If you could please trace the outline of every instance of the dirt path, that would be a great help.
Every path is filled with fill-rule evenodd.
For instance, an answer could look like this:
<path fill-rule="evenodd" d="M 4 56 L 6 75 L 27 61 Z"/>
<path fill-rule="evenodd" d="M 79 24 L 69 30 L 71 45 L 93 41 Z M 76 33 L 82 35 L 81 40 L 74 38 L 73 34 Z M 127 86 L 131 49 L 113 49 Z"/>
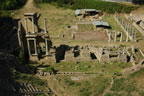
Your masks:
<path fill-rule="evenodd" d="M 28 9 L 27 10 L 31 9 L 35 9 L 33 2 L 33 0 L 28 0 L 25 6 L 24 5 L 24 9 Z"/>
<path fill-rule="evenodd" d="M 113 77 L 111 80 L 110 86 L 104 90 L 103 94 L 100 96 L 105 96 L 110 90 L 112 88 L 113 82 Z"/>
<path fill-rule="evenodd" d="M 35 7 L 34 2 L 34 0 L 27 0 L 27 1 L 23 8 L 22 8 L 16 11 L 18 12 L 15 13 L 19 13 L 15 16 L 18 18 L 22 18 L 21 19 L 25 16 L 22 15 L 26 12 L 39 12 L 40 10 L 40 9 Z"/>
<path fill-rule="evenodd" d="M 38 11 L 39 9 L 35 7 L 34 2 L 34 0 L 27 0 L 26 4 L 25 5 L 21 10 L 22 11 Z"/>

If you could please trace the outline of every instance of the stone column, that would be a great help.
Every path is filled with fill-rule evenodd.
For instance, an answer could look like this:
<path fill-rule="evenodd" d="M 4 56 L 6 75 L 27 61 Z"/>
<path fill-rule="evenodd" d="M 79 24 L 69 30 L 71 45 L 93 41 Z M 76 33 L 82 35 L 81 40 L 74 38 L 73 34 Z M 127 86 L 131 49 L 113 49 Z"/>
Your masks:
<path fill-rule="evenodd" d="M 130 32 L 132 32 L 132 25 L 130 25 Z"/>
<path fill-rule="evenodd" d="M 111 32 L 108 32 L 108 36 L 109 38 L 108 42 L 112 41 L 111 40 Z"/>
<path fill-rule="evenodd" d="M 32 55 L 30 49 L 29 39 L 27 39 L 27 43 L 29 56 L 31 56 Z"/>
<path fill-rule="evenodd" d="M 121 24 L 123 27 L 123 20 L 122 18 Z"/>
<path fill-rule="evenodd" d="M 44 29 L 45 33 L 47 33 L 47 29 L 46 22 L 46 17 L 44 17 Z"/>
<path fill-rule="evenodd" d="M 130 26 L 129 22 L 128 24 L 128 28 L 127 30 L 129 33 Z"/>
<path fill-rule="evenodd" d="M 38 55 L 37 51 L 37 47 L 36 40 L 34 37 L 34 41 L 35 53 L 34 55 Z"/>
<path fill-rule="evenodd" d="M 115 31 L 115 37 L 114 42 L 116 42 L 117 38 L 117 31 Z"/>
<path fill-rule="evenodd" d="M 128 42 L 129 37 L 129 33 L 127 31 L 127 35 L 126 42 Z"/>
<path fill-rule="evenodd" d="M 25 26 L 26 33 L 28 33 L 27 21 L 27 18 L 24 18 Z"/>
<path fill-rule="evenodd" d="M 45 39 L 45 43 L 46 49 L 46 55 L 50 55 L 48 53 L 48 41 L 49 40 Z"/>
<path fill-rule="evenodd" d="M 127 32 L 128 30 L 128 24 L 126 24 L 125 29 Z"/>
<path fill-rule="evenodd" d="M 34 21 L 34 17 L 32 17 L 32 25 L 33 33 L 35 33 Z"/>
<path fill-rule="evenodd" d="M 136 33 L 137 32 L 133 31 L 133 41 L 136 42 Z"/>
<path fill-rule="evenodd" d="M 122 42 L 123 35 L 121 31 L 120 43 L 121 42 Z"/>
<path fill-rule="evenodd" d="M 135 43 L 137 40 L 136 36 L 136 32 L 134 32 L 134 39 Z"/>

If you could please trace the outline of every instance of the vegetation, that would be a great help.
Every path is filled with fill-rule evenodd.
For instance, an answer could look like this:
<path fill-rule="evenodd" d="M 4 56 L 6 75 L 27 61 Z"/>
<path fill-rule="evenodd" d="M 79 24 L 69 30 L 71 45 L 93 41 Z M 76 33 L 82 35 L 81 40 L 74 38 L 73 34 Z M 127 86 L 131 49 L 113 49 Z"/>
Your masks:
<path fill-rule="evenodd" d="M 122 12 L 123 13 L 128 13 L 135 9 L 136 9 L 136 7 L 128 5 L 125 5 L 117 3 L 111 2 L 107 2 L 99 0 L 36 0 L 34 1 L 38 4 L 39 3 L 49 3 L 56 2 L 58 6 L 63 7 L 75 9 L 85 9 L 83 8 L 87 9 L 86 8 L 101 10 L 105 12 L 112 13 L 118 12 L 118 13 Z"/>
<path fill-rule="evenodd" d="M 143 84 L 143 80 L 144 68 L 140 69 L 140 70 L 133 73 L 127 76 L 120 78 L 115 78 L 111 88 L 109 92 L 106 92 L 108 93 L 104 96 L 144 96 L 144 92 L 143 87 L 144 87 Z"/>
<path fill-rule="evenodd" d="M 122 94 L 114 92 L 112 93 L 108 93 L 104 96 L 124 96 L 124 94 L 120 93 Z"/>
<path fill-rule="evenodd" d="M 0 0 L 0 10 L 13 10 L 19 8 L 23 5 L 25 4 L 26 0 Z"/>
<path fill-rule="evenodd" d="M 119 79 L 114 80 L 113 87 L 112 85 L 111 91 L 116 91 L 117 92 L 124 91 L 128 93 L 130 93 L 136 91 L 135 82 L 133 81 L 128 80 L 130 79 L 121 78 Z"/>
<path fill-rule="evenodd" d="M 46 68 L 42 71 L 48 72 L 52 74 L 55 74 L 56 72 L 56 70 L 52 67 L 50 66 Z"/>
<path fill-rule="evenodd" d="M 39 86 L 45 86 L 46 87 L 47 86 L 47 82 L 36 77 L 31 76 L 33 75 L 21 73 L 16 73 L 15 78 L 14 79 L 19 81 L 22 82 L 28 82 L 34 85 Z"/>
<path fill-rule="evenodd" d="M 3 23 L 10 22 L 12 22 L 12 18 L 10 16 L 11 11 L 8 10 L 12 10 L 17 9 L 21 7 L 25 4 L 27 0 L 0 0 L 0 23 L 1 21 L 0 25 L 3 25 Z"/>
<path fill-rule="evenodd" d="M 67 93 L 72 94 L 76 96 L 100 96 L 104 91 L 110 84 L 110 79 L 109 77 L 97 76 L 85 76 L 87 75 L 83 76 L 68 76 L 66 75 L 64 76 L 60 75 L 62 76 L 57 76 L 57 80 L 59 80 L 58 84 L 55 80 L 53 83 L 54 84 L 53 87 L 56 87 L 54 88 L 61 86 L 63 86 L 64 90 L 64 93 Z M 71 79 L 72 77 L 79 78 L 79 80 L 73 80 Z M 62 91 L 60 94 L 62 95 Z M 71 91 L 72 90 L 74 91 Z"/>
<path fill-rule="evenodd" d="M 144 74 L 144 68 L 140 69 L 140 70 L 135 72 L 130 75 L 132 77 L 138 77 Z"/>
<path fill-rule="evenodd" d="M 81 84 L 82 83 L 72 81 L 70 78 L 64 78 L 64 82 L 69 86 L 80 86 Z"/>
<path fill-rule="evenodd" d="M 57 70 L 61 72 L 87 72 L 95 74 L 96 73 L 98 73 L 102 71 L 105 72 L 103 73 L 107 72 L 112 75 L 112 74 L 116 72 L 120 72 L 121 73 L 125 67 L 126 68 L 130 67 L 133 65 L 130 63 L 123 63 L 115 62 L 111 64 L 112 63 L 100 63 L 96 61 L 94 62 L 88 61 L 84 61 L 78 62 L 78 63 L 73 61 L 69 62 L 64 62 L 64 61 L 56 64 L 52 64 L 50 65 L 56 69 L 54 70 Z"/>
<path fill-rule="evenodd" d="M 79 93 L 80 91 L 80 96 L 88 96 L 92 93 L 90 93 L 88 88 L 84 88 L 80 89 Z"/>
<path fill-rule="evenodd" d="M 9 18 L 10 12 L 6 11 L 8 12 L 1 10 L 0 11 L 0 23 L 1 21 L 0 26 L 4 24 L 5 22 L 9 22 L 13 19 L 10 17 Z"/>
<path fill-rule="evenodd" d="M 143 5 L 144 4 L 144 0 L 133 0 L 131 1 L 135 4 Z"/>

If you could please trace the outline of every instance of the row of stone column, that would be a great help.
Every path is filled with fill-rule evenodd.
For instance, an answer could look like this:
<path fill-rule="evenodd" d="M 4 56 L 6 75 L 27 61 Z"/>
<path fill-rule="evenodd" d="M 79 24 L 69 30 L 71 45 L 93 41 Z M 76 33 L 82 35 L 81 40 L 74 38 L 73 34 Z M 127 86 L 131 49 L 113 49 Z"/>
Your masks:
<path fill-rule="evenodd" d="M 109 38 L 108 42 L 111 42 L 111 41 L 117 42 L 118 35 L 120 35 L 120 40 L 119 41 L 122 42 L 123 35 L 122 32 L 117 32 L 118 31 L 108 32 L 108 38 Z M 113 33 L 115 33 L 113 34 Z M 114 36 L 113 36 L 114 35 Z"/>
<path fill-rule="evenodd" d="M 125 31 L 127 35 L 126 41 L 127 43 L 130 37 L 131 41 L 136 41 L 136 32 L 132 25 L 129 23 L 125 23 L 123 19 L 119 18 L 121 17 L 117 15 L 115 16 L 116 18 L 119 22 Z"/>

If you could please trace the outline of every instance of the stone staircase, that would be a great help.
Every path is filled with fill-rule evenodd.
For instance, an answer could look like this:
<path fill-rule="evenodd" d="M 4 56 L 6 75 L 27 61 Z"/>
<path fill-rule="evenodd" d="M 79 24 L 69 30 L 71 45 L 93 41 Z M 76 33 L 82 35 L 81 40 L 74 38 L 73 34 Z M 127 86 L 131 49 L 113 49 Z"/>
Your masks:
<path fill-rule="evenodd" d="M 47 95 L 45 96 L 50 96 L 47 94 L 53 93 L 50 91 L 44 92 L 44 91 L 36 87 L 31 84 L 25 83 L 20 83 L 5 79 L 1 80 L 0 81 L 0 86 L 1 86 L 0 90 L 4 92 L 7 92 L 7 94 L 13 94 L 9 96 L 34 96 L 40 94 L 46 94 L 43 96 Z"/>

